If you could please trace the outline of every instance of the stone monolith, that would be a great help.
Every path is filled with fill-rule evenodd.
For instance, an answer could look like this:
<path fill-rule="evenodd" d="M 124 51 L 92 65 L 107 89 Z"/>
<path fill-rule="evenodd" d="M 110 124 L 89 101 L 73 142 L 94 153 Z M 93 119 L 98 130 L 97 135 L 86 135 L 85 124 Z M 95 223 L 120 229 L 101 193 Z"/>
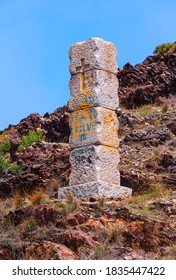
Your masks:
<path fill-rule="evenodd" d="M 59 189 L 58 194 L 58 198 L 64 198 L 70 195 L 85 199 L 96 196 L 100 196 L 117 198 L 131 195 L 131 189 L 120 186 L 120 174 L 118 168 L 119 161 L 118 138 L 118 129 L 119 125 L 115 110 L 119 107 L 118 92 L 117 65 L 116 60 L 117 54 L 115 46 L 110 42 L 105 41 L 99 38 L 93 38 L 83 42 L 74 44 L 69 50 L 71 80 L 69 84 L 71 95 L 69 102 L 69 107 L 71 112 L 70 117 L 70 125 L 71 133 L 69 141 L 72 150 L 70 155 L 71 171 L 69 187 Z"/>

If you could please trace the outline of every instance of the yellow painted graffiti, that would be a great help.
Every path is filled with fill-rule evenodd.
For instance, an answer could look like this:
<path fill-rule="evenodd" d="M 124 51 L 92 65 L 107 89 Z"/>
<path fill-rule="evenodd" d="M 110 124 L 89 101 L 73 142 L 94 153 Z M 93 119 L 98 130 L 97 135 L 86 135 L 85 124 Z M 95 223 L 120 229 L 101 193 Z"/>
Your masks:
<path fill-rule="evenodd" d="M 91 138 L 94 134 L 95 125 L 97 112 L 94 108 L 91 108 L 87 110 L 76 111 L 73 113 L 72 114 L 70 124 L 71 129 L 71 133 L 72 137 L 80 137 L 80 141 L 85 140 L 85 138 L 89 135 Z"/>
<path fill-rule="evenodd" d="M 112 146 L 117 145 L 118 145 L 118 127 L 116 117 L 110 112 L 109 114 L 104 116 L 102 119 L 103 124 L 102 137 L 104 139 L 108 139 L 108 145 Z"/>
<path fill-rule="evenodd" d="M 73 104 L 74 108 L 78 110 L 86 108 L 90 108 L 92 105 L 93 100 L 92 89 L 92 77 L 90 76 L 88 76 L 84 73 L 80 73 L 80 91 Z"/>

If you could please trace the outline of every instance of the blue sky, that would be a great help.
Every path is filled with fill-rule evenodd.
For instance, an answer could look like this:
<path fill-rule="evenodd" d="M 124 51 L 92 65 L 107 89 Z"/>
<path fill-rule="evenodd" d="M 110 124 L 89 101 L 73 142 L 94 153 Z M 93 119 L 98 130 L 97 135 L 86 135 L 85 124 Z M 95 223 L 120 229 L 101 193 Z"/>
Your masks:
<path fill-rule="evenodd" d="M 68 68 L 69 62 L 68 55 L 68 51 L 71 45 L 76 42 L 83 41 L 92 37 L 100 37 L 114 43 L 118 50 L 118 64 L 121 69 L 125 63 L 130 62 L 134 65 L 143 61 L 147 56 L 152 54 L 155 47 L 162 43 L 176 41 L 176 0 L 120 0 L 66 0 L 62 1 L 56 0 L 0 0 L 0 110 L 0 129 L 2 130 L 10 124 L 16 124 L 23 118 L 34 112 L 37 112 L 42 115 L 46 112 L 51 112 L 57 108 L 67 103 L 70 95 L 68 84 L 70 76 Z"/>

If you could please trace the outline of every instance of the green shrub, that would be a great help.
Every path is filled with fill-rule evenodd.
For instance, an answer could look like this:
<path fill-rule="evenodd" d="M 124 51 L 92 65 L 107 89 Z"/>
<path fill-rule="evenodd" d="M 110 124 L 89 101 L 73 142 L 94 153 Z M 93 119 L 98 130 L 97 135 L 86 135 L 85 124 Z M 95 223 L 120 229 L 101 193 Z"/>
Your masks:
<path fill-rule="evenodd" d="M 9 172 L 15 175 L 15 174 L 19 174 L 23 172 L 24 171 L 24 167 L 20 166 L 22 165 L 16 164 L 14 165 L 13 165 L 8 168 Z"/>
<path fill-rule="evenodd" d="M 4 158 L 0 157 L 0 174 L 3 174 L 4 171 L 6 170 L 6 171 L 11 173 L 15 175 L 15 174 L 19 174 L 24 171 L 24 167 L 18 164 L 14 163 L 11 162 L 13 161 L 9 158 Z"/>
<path fill-rule="evenodd" d="M 9 159 L 6 159 L 0 158 L 0 174 L 1 174 L 6 170 L 15 175 L 15 174 L 19 174 L 24 171 L 24 167 L 20 166 L 22 165 L 14 164 L 12 163 L 11 159 L 7 158 Z"/>
<path fill-rule="evenodd" d="M 31 145 L 35 142 L 39 141 L 43 141 L 44 139 L 42 131 L 38 129 L 39 130 L 33 131 L 29 131 L 27 135 L 22 137 L 19 141 L 18 144 L 19 142 L 19 147 L 18 149 L 20 152 L 24 150 L 24 148 L 25 148 Z"/>
<path fill-rule="evenodd" d="M 0 158 L 0 173 L 1 175 L 4 171 L 5 170 L 9 168 L 11 161 L 10 159 L 4 159 Z"/>
<path fill-rule="evenodd" d="M 0 145 L 0 156 L 1 156 L 10 151 L 10 140 L 6 140 L 5 142 Z"/>
<path fill-rule="evenodd" d="M 156 47 L 153 53 L 157 55 L 163 56 L 163 55 L 176 50 L 176 42 L 172 43 L 165 43 L 160 45 Z"/>

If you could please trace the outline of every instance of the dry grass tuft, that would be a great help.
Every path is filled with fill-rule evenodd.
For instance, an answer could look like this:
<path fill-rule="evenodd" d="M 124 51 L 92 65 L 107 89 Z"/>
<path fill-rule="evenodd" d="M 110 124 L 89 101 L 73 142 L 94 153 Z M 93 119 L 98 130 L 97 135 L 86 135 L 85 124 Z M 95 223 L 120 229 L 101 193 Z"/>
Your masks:
<path fill-rule="evenodd" d="M 155 106 L 152 104 L 149 104 L 145 105 L 138 107 L 137 108 L 132 110 L 132 112 L 133 112 L 140 116 L 144 116 L 154 113 L 158 111 L 160 111 L 160 107 L 156 106 Z"/>
<path fill-rule="evenodd" d="M 62 204 L 62 214 L 65 215 L 66 215 L 74 211 L 79 209 L 80 203 L 80 201 L 76 198 L 72 196 L 70 196 L 66 199 L 65 203 Z"/>
<path fill-rule="evenodd" d="M 102 241 L 103 242 L 107 241 L 110 242 L 116 242 L 118 241 L 119 243 L 121 239 L 122 241 L 123 236 L 122 238 L 122 233 L 123 233 L 125 229 L 123 223 L 122 225 L 112 224 L 107 224 L 106 226 L 98 231 L 98 240 Z"/>
<path fill-rule="evenodd" d="M 28 196 L 29 201 L 29 205 L 36 205 L 41 204 L 47 201 L 48 200 L 48 196 L 41 190 L 36 190 L 35 192 Z"/>

